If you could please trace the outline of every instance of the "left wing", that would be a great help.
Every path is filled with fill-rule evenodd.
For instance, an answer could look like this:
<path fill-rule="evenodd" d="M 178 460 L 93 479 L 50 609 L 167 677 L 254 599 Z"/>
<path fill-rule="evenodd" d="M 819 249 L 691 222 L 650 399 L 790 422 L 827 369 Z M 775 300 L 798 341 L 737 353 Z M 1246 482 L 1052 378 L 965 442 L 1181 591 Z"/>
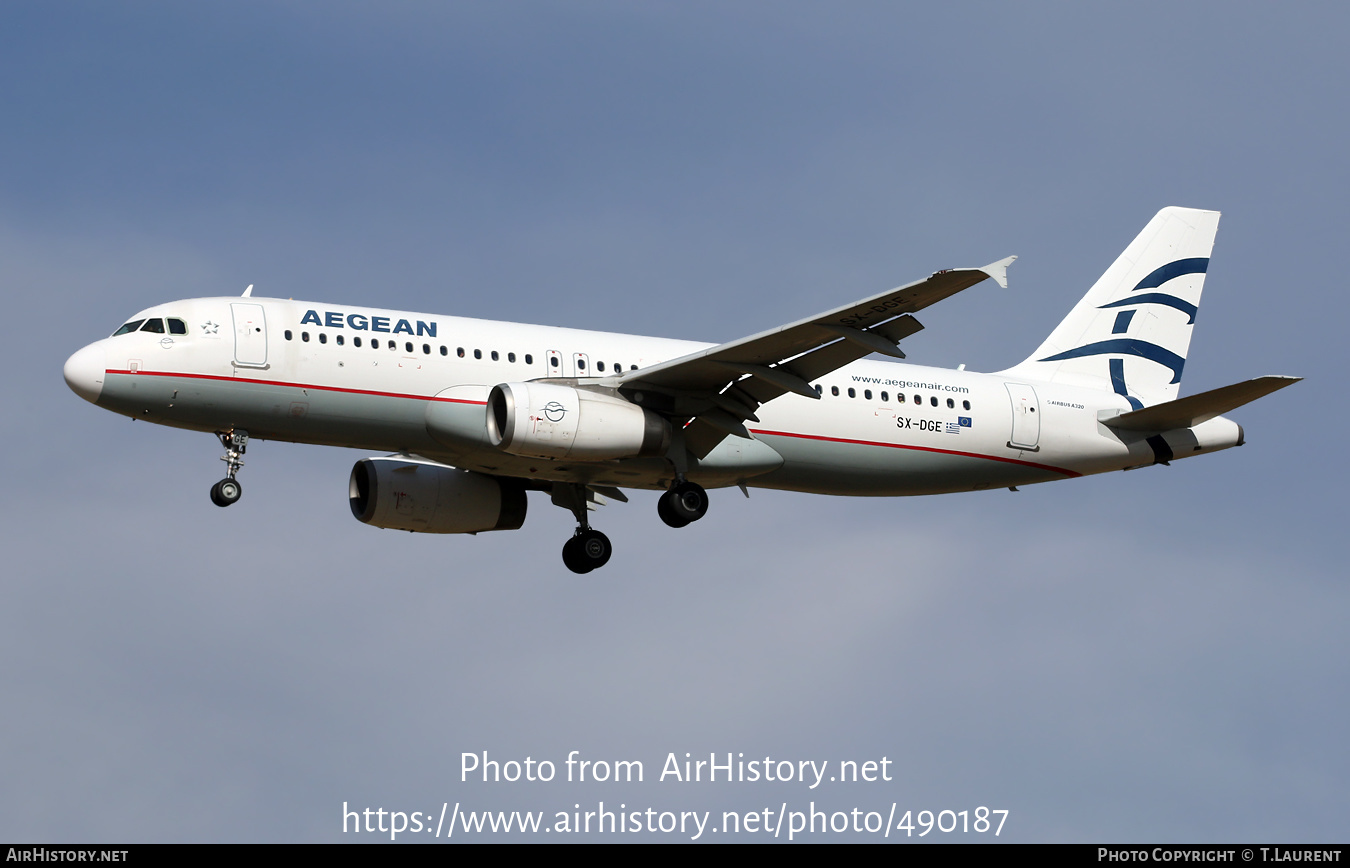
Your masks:
<path fill-rule="evenodd" d="M 1015 255 L 978 269 L 951 269 L 938 272 L 927 278 L 784 326 L 622 375 L 611 382 L 632 399 L 658 412 L 690 420 L 683 430 L 686 448 L 701 459 L 728 435 L 750 438 L 743 422 L 758 420 L 754 413 L 760 405 L 789 392 L 815 399 L 819 397 L 810 382 L 873 352 L 904 358 L 896 343 L 924 328 L 911 314 L 991 277 L 1006 288 L 1006 268 L 1016 259 Z"/>

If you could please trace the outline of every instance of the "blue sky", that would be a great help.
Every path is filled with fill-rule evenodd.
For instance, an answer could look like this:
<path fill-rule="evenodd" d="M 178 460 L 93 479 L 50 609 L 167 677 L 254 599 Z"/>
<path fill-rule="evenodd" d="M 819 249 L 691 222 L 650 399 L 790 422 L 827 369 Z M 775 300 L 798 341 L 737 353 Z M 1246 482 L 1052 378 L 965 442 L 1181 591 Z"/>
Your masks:
<path fill-rule="evenodd" d="M 553 812 L 602 799 L 673 810 L 755 810 L 768 804 L 1012 810 L 1003 838 L 1021 841 L 1343 841 L 1350 760 L 1344 740 L 1347 594 L 1340 550 L 1345 313 L 1338 245 L 1345 225 L 1344 12 L 1331 6 L 966 4 L 912 10 L 892 4 L 326 4 L 6 3 L 0 15 L 0 282 L 7 300 L 4 535 L 10 566 L 3 590 L 0 836 L 37 841 L 342 841 L 341 804 L 424 812 L 443 804 Z M 982 285 L 927 312 L 906 350 L 915 363 L 996 371 L 1023 359 L 1157 210 L 1171 204 L 1224 211 L 1182 393 L 1272 373 L 1308 380 L 1236 413 L 1248 445 L 1173 466 L 1000 492 L 895 501 L 716 491 L 708 519 L 677 533 L 659 523 L 649 494 L 602 513 L 617 552 L 605 571 L 577 579 L 557 563 L 571 519 L 539 498 L 520 532 L 430 539 L 355 525 L 344 499 L 356 453 L 268 442 L 249 450 L 244 503 L 223 512 L 206 499 L 220 468 L 213 438 L 129 422 L 83 403 L 60 380 L 63 359 L 149 304 L 256 288 L 258 294 L 714 341 L 734 339 L 948 267 L 979 265 L 1016 252 L 1009 291 Z M 789 759 L 893 759 L 897 781 L 810 791 L 784 784 L 589 786 L 461 783 L 461 752 L 499 757 L 639 759 L 656 771 L 669 753 L 743 752 Z"/>

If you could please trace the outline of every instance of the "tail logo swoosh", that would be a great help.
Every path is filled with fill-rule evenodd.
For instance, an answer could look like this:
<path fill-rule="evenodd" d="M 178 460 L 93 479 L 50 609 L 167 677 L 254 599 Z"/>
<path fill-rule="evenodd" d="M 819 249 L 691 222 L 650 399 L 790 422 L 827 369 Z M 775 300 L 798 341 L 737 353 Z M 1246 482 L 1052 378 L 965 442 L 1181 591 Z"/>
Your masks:
<path fill-rule="evenodd" d="M 1156 288 L 1173 279 L 1187 274 L 1206 273 L 1209 262 L 1209 257 L 1201 257 L 1176 260 L 1160 267 L 1152 272 L 1136 285 L 1132 291 L 1144 289 Z"/>
<path fill-rule="evenodd" d="M 1137 356 L 1167 366 L 1174 374 L 1170 382 L 1174 384 L 1180 381 L 1185 362 L 1184 358 L 1155 344 L 1131 338 L 1123 338 L 1096 342 L 1047 357 L 1039 360 L 1045 362 L 1058 361 L 1099 355 L 1116 354 Z"/>

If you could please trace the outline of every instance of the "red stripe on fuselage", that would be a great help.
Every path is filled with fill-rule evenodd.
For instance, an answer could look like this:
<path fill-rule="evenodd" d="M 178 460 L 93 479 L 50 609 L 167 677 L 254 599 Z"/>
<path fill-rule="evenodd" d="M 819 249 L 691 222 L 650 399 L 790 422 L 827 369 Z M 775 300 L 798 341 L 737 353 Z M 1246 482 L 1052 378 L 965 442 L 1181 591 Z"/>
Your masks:
<path fill-rule="evenodd" d="M 481 405 L 486 405 L 486 402 L 452 398 L 349 388 L 247 378 L 200 374 L 151 371 L 109 370 L 105 374 L 119 374 L 135 376 L 152 376 L 210 380 L 235 383 L 245 383 L 332 392 L 418 400 Z"/>
<path fill-rule="evenodd" d="M 136 371 L 107 369 L 104 373 L 135 376 L 154 376 L 264 385 L 373 396 L 477 405 L 486 405 L 486 401 L 481 401 L 371 390 L 366 390 L 269 380 L 190 373 L 180 373 L 153 371 Z M 981 459 L 1014 464 L 1057 473 L 1069 477 L 1078 477 L 1083 475 L 1071 470 L 1010 458 L 913 445 L 831 437 L 826 436 L 760 429 L 751 429 L 751 433 L 769 436 L 779 436 L 846 444 L 905 449 Z"/>
<path fill-rule="evenodd" d="M 1010 458 L 914 445 L 832 437 L 817 435 L 759 429 L 749 429 L 752 434 L 768 436 L 778 436 L 847 444 L 903 449 L 929 452 L 1009 463 L 1057 473 L 1071 478 L 1083 475 L 1074 471 L 1047 465 Z"/>

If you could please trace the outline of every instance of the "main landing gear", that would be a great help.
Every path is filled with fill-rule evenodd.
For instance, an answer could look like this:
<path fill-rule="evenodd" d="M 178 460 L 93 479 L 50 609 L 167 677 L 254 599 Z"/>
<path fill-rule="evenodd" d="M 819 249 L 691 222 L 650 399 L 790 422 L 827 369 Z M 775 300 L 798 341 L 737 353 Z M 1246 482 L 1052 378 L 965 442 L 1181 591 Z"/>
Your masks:
<path fill-rule="evenodd" d="M 612 555 L 612 544 L 607 536 L 589 526 L 588 516 L 590 505 L 594 495 L 584 485 L 554 483 L 552 496 L 554 504 L 570 509 L 576 518 L 578 526 L 572 537 L 563 547 L 562 554 L 564 563 L 568 569 L 577 574 L 588 573 L 605 565 Z"/>
<path fill-rule="evenodd" d="M 612 544 L 606 535 L 590 527 L 588 517 L 592 502 L 596 500 L 596 493 L 585 485 L 572 483 L 553 483 L 552 496 L 554 504 L 571 510 L 577 521 L 577 529 L 562 549 L 563 560 L 568 569 L 577 574 L 588 573 L 605 565 L 612 555 Z M 706 515 L 710 501 L 704 487 L 677 476 L 670 489 L 663 493 L 658 500 L 658 514 L 668 526 L 682 528 Z M 625 498 L 606 489 L 605 495 Z"/>
<path fill-rule="evenodd" d="M 583 526 L 577 529 L 573 537 L 564 544 L 562 553 L 564 563 L 573 573 L 584 574 L 605 565 L 612 555 L 612 546 L 607 536 L 599 531 Z"/>
<path fill-rule="evenodd" d="M 682 479 L 678 479 L 671 487 L 661 495 L 658 501 L 658 514 L 664 523 L 673 528 L 682 528 L 706 515 L 709 503 L 708 495 L 700 485 Z"/>
<path fill-rule="evenodd" d="M 210 492 L 211 502 L 220 507 L 227 507 L 238 501 L 242 494 L 242 487 L 235 477 L 244 464 L 242 456 L 245 452 L 249 437 L 247 432 L 241 429 L 234 429 L 227 432 L 217 432 L 217 436 L 227 453 L 220 459 L 228 464 L 226 477 L 213 485 Z"/>

